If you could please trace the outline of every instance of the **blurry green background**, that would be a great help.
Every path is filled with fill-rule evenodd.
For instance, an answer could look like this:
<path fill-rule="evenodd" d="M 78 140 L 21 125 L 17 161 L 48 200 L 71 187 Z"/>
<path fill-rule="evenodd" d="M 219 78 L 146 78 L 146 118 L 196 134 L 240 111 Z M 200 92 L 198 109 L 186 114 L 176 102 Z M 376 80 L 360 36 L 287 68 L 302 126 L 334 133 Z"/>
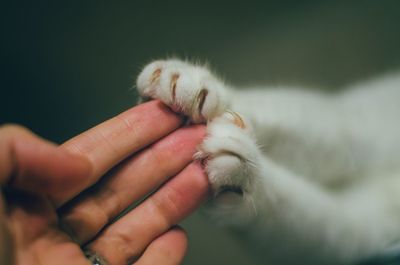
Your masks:
<path fill-rule="evenodd" d="M 262 1 L 256 2 L 208 1 L 52 1 L 1 2 L 0 26 L 2 30 L 0 49 L 1 63 L 0 123 L 11 122 L 23 124 L 42 136 L 59 143 L 128 108 L 136 102 L 136 92 L 131 89 L 136 77 L 142 66 L 151 60 L 173 55 L 210 62 L 214 69 L 231 83 L 241 86 L 248 84 L 297 84 L 318 89 L 337 89 L 349 83 L 400 67 L 400 1 Z M 201 215 L 196 214 L 183 223 L 190 237 L 190 248 L 185 264 L 257 264 L 257 259 L 245 251 L 238 238 L 214 225 Z"/>

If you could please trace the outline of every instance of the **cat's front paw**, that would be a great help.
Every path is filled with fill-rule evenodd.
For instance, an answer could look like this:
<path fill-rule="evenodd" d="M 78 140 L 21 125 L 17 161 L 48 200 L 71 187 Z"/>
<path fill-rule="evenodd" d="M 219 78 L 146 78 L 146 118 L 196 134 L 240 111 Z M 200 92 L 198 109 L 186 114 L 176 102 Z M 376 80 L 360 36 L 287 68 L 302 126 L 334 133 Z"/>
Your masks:
<path fill-rule="evenodd" d="M 207 68 L 191 64 L 178 60 L 161 60 L 152 62 L 145 67 L 138 77 L 137 82 L 137 88 L 141 97 L 148 98 L 159 99 L 175 111 L 183 113 L 189 117 L 195 123 L 199 123 L 208 121 L 221 114 L 227 109 L 227 97 L 224 84 L 211 74 Z"/>
<path fill-rule="evenodd" d="M 216 118 L 207 125 L 208 135 L 200 147 L 198 152 L 194 157 L 204 161 L 206 171 L 212 188 L 214 193 L 214 198 L 211 203 L 213 209 L 214 215 L 218 215 L 218 219 L 225 221 L 236 221 L 228 218 L 220 218 L 219 216 L 224 214 L 232 216 L 232 213 L 239 215 L 236 220 L 243 219 L 255 214 L 254 210 L 254 197 L 256 189 L 260 159 L 261 154 L 255 142 L 249 123 L 236 113 L 232 112 L 226 112 L 221 116 Z"/>

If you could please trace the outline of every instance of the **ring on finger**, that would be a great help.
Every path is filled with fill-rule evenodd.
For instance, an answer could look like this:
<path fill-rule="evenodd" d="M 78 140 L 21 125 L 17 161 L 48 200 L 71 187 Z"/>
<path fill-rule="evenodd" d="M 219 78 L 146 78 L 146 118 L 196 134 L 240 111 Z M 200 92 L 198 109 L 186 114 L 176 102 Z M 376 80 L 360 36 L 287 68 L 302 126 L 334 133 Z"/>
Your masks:
<path fill-rule="evenodd" d="M 84 249 L 84 254 L 87 259 L 93 264 L 91 265 L 109 265 L 109 263 L 101 256 L 97 253 L 89 249 Z"/>

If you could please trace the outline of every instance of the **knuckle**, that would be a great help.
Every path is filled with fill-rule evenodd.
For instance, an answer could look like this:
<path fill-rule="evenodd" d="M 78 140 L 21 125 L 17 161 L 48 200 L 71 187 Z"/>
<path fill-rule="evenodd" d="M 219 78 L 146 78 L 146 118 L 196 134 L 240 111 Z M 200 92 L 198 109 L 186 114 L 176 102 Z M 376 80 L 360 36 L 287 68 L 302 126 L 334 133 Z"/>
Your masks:
<path fill-rule="evenodd" d="M 159 215 L 166 225 L 166 227 L 171 227 L 169 226 L 174 225 L 177 218 L 180 214 L 180 203 L 182 199 L 179 193 L 174 189 L 165 185 L 157 196 L 151 196 L 151 202 L 156 211 Z"/>

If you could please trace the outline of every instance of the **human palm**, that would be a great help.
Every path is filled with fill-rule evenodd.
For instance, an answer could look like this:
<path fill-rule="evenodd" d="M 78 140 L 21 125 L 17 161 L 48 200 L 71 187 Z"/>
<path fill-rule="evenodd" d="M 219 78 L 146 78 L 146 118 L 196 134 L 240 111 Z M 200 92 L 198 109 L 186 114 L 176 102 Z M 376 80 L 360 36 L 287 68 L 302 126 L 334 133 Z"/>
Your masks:
<path fill-rule="evenodd" d="M 138 106 L 70 140 L 58 147 L 35 136 L 25 129 L 13 126 L 0 127 L 0 180 L 5 198 L 1 201 L 0 219 L 0 264 L 89 264 L 81 249 L 85 247 L 97 253 L 106 259 L 109 264 L 179 264 L 185 252 L 187 242 L 184 232 L 174 225 L 195 209 L 206 196 L 208 189 L 208 183 L 200 166 L 192 162 L 192 156 L 204 135 L 204 128 L 199 126 L 179 128 L 183 121 L 159 102 L 153 101 Z M 141 199 L 161 185 L 159 189 L 120 219 L 116 219 L 128 206 Z"/>

